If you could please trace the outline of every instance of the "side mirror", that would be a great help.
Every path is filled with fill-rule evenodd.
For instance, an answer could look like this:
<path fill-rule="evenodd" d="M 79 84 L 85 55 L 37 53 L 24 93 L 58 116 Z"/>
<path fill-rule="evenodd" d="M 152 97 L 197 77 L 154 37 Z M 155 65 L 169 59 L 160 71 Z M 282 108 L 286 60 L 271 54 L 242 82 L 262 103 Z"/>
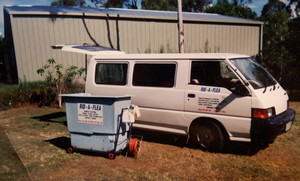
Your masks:
<path fill-rule="evenodd" d="M 242 84 L 240 83 L 235 84 L 232 88 L 229 89 L 233 92 L 233 93 L 238 95 L 241 96 L 249 96 L 251 95 L 247 88 Z"/>

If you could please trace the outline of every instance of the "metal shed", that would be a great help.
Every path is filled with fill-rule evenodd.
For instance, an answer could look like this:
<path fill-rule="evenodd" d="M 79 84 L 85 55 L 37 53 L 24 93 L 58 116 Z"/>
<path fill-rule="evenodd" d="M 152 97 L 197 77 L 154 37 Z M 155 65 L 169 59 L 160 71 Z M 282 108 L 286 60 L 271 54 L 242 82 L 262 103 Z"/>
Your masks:
<path fill-rule="evenodd" d="M 172 53 L 178 52 L 177 17 L 177 12 L 139 10 L 117 9 L 103 9 L 68 7 L 32 6 L 4 6 L 5 32 L 5 36 L 7 39 L 10 52 L 9 57 L 7 75 L 8 82 L 31 81 L 41 80 L 41 77 L 35 71 L 44 65 L 49 58 L 53 58 L 59 63 L 67 67 L 74 65 L 81 67 L 85 66 L 84 55 L 64 52 L 53 50 L 50 46 L 61 44 L 82 44 L 87 43 L 93 45 L 99 45 L 121 50 L 127 53 Z M 184 29 L 185 52 L 197 52 L 240 53 L 250 55 L 255 55 L 259 53 L 262 47 L 262 33 L 263 23 L 261 22 L 226 16 L 216 14 L 196 13 L 183 13 Z"/>

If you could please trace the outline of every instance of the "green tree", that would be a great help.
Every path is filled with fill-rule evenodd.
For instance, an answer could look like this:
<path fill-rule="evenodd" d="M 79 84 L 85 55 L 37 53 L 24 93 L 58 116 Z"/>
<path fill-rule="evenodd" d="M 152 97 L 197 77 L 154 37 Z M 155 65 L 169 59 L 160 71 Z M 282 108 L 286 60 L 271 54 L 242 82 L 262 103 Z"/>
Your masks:
<path fill-rule="evenodd" d="M 286 87 L 291 90 L 300 90 L 300 81 L 299 83 L 300 77 L 300 73 L 299 75 L 300 69 L 300 48 L 299 44 L 300 40 L 300 17 L 292 19 L 291 18 L 288 24 L 288 34 L 284 44 L 286 49 L 288 50 L 289 55 L 289 59 L 286 66 L 287 72 L 284 73 L 286 78 L 285 83 L 286 81 Z"/>
<path fill-rule="evenodd" d="M 142 9 L 155 10 L 159 10 L 172 11 L 176 11 L 177 9 L 177 0 L 142 0 L 141 3 Z"/>
<path fill-rule="evenodd" d="M 292 7 L 295 6 L 295 14 L 293 15 L 296 15 L 291 17 L 299 17 L 300 15 L 300 0 L 287 0 L 288 2 L 288 6 L 286 7 L 287 11 L 291 13 L 292 15 Z"/>
<path fill-rule="evenodd" d="M 239 17 L 249 19 L 255 19 L 257 18 L 257 14 L 244 4 L 246 1 L 240 1 L 235 0 L 231 3 L 227 0 L 219 0 L 216 4 L 211 7 L 209 7 L 206 9 L 205 10 L 206 13 L 215 13 L 230 16 Z M 247 2 L 251 2 L 249 1 L 247 1 Z"/>
<path fill-rule="evenodd" d="M 108 2 L 104 3 L 104 7 L 109 8 L 109 7 L 122 8 L 123 6 L 123 0 L 108 0 L 106 1 Z"/>
<path fill-rule="evenodd" d="M 86 5 L 85 0 L 56 0 L 58 1 L 53 1 L 51 4 L 51 6 L 78 6 L 82 7 Z"/>
<path fill-rule="evenodd" d="M 300 40 L 300 17 L 296 18 L 289 21 L 288 26 L 289 29 L 288 34 L 286 41 L 286 46 L 287 48 L 294 57 L 298 57 L 299 61 L 300 59 L 300 48 L 299 44 Z"/>
<path fill-rule="evenodd" d="M 126 7 L 130 9 L 137 9 L 137 0 L 90 0 L 91 2 L 95 4 L 96 7 L 101 7 L 112 8 L 110 7 L 117 8 L 121 8 Z"/>
<path fill-rule="evenodd" d="M 176 11 L 177 9 L 177 0 L 141 0 L 142 8 L 143 9 L 159 10 L 172 11 Z M 212 3 L 212 0 L 182 0 L 182 10 L 188 12 L 203 12 L 206 6 Z"/>
<path fill-rule="evenodd" d="M 125 2 L 126 7 L 130 9 L 137 9 L 138 8 L 137 5 L 137 0 L 130 0 L 132 1 L 127 0 L 127 2 Z"/>
<path fill-rule="evenodd" d="M 183 0 L 182 3 L 182 7 L 183 11 L 192 12 L 203 12 L 206 6 L 212 3 L 212 0 Z"/>
<path fill-rule="evenodd" d="M 288 81 L 290 77 L 287 72 L 289 72 L 288 67 L 289 64 L 294 61 L 292 58 L 288 48 L 285 45 L 287 41 L 287 38 L 289 34 L 289 26 L 288 26 L 290 19 L 290 14 L 286 10 L 286 5 L 278 0 L 271 0 L 263 7 L 262 14 L 260 18 L 264 23 L 263 44 L 263 49 L 262 56 L 260 60 L 271 72 L 278 81 L 282 83 L 284 87 L 289 88 Z"/>
<path fill-rule="evenodd" d="M 266 19 L 265 17 L 274 15 L 275 14 L 280 11 L 283 11 L 287 13 L 286 10 L 286 5 L 282 2 L 278 0 L 269 0 L 267 4 L 265 4 L 262 10 L 261 15 L 264 21 L 264 17 Z"/>

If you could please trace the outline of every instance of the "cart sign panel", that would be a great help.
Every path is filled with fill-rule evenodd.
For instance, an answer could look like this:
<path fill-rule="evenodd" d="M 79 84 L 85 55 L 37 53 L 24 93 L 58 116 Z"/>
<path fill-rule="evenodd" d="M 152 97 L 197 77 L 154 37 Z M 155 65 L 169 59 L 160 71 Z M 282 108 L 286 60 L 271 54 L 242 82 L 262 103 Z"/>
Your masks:
<path fill-rule="evenodd" d="M 103 105 L 99 104 L 92 104 L 78 103 L 78 122 L 83 123 L 92 124 L 103 125 Z"/>

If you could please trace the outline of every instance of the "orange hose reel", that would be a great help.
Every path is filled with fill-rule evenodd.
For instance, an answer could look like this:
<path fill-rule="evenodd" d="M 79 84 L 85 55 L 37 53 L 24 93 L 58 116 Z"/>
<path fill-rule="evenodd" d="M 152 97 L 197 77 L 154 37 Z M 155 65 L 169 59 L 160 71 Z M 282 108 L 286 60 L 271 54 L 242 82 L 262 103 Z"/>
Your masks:
<path fill-rule="evenodd" d="M 130 139 L 128 146 L 129 152 L 135 157 L 137 157 L 140 151 L 140 144 L 141 144 L 139 139 L 135 138 L 131 138 L 133 139 Z"/>

